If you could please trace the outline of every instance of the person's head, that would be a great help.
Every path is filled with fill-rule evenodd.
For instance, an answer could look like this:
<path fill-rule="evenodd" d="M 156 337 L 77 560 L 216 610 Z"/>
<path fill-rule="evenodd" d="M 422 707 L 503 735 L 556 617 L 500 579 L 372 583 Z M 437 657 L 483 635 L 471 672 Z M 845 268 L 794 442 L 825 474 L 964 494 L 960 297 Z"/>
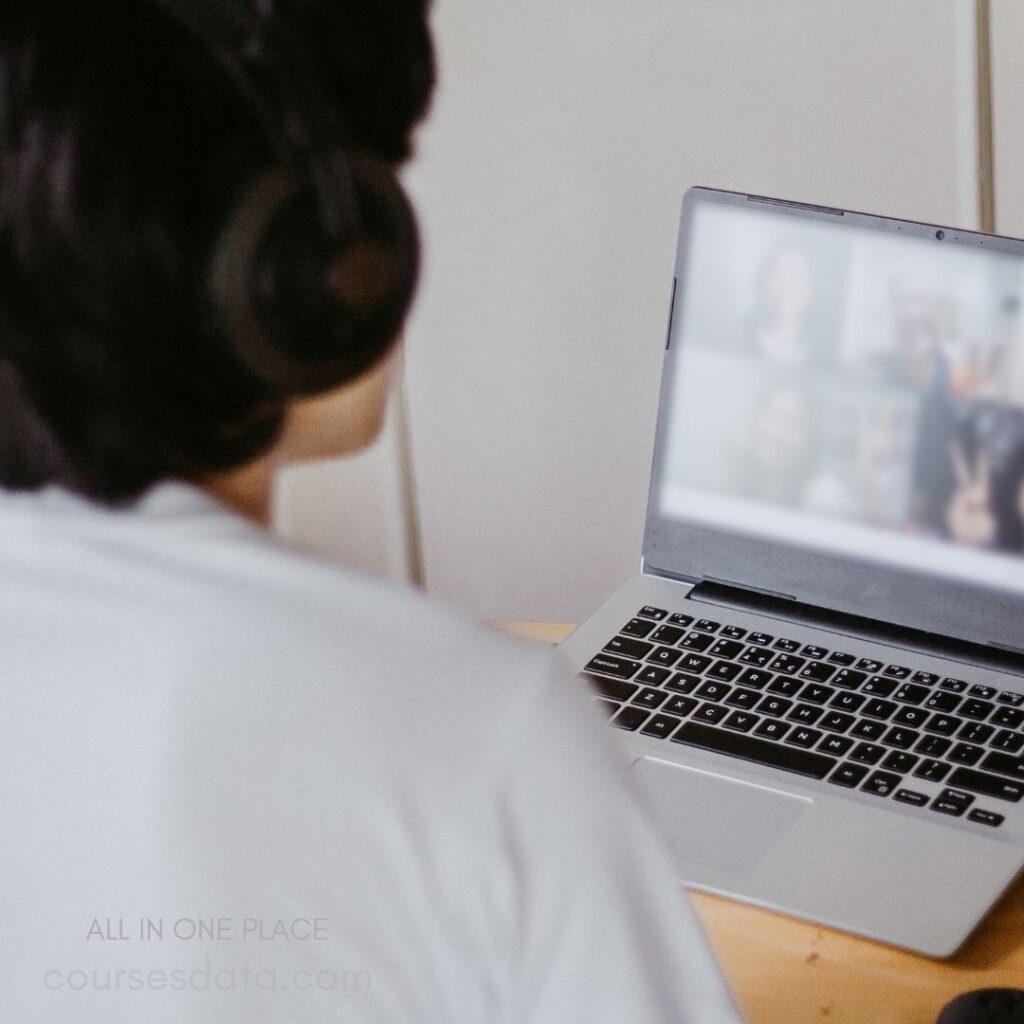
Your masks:
<path fill-rule="evenodd" d="M 897 349 L 898 368 L 912 386 L 924 389 L 933 383 L 941 358 L 941 346 L 952 333 L 952 312 L 948 298 L 942 296 L 934 279 L 916 270 L 905 269 L 895 276 L 891 284 L 891 306 L 894 337 Z"/>
<path fill-rule="evenodd" d="M 67 0 L 13 0 L 0 6 L 0 486 L 25 490 L 56 483 L 107 504 L 127 503 L 161 480 L 203 481 L 249 463 L 276 445 L 287 422 L 331 407 L 340 391 L 352 390 L 381 407 L 389 346 L 405 312 L 407 295 L 381 298 L 365 285 L 368 259 L 338 265 L 337 289 L 381 301 L 380 323 L 395 324 L 385 341 L 325 356 L 311 316 L 308 352 L 294 319 L 285 326 L 300 337 L 284 362 L 235 332 L 218 303 L 216 262 L 246 243 L 224 241 L 246 216 L 237 211 L 283 160 L 252 101 L 244 99 L 222 62 L 156 0 L 109 0 L 89 5 Z M 410 156 L 413 129 L 426 110 L 435 77 L 425 0 L 280 0 L 238 5 L 308 42 L 309 71 L 324 83 L 345 130 L 340 145 L 390 172 Z M 278 251 L 301 250 L 305 240 L 294 232 L 272 240 Z M 345 438 L 347 448 L 370 439 L 376 427 L 370 414 L 357 437 Z M 299 456 L 332 454 L 329 439 L 296 451 Z M 329 371 L 304 375 L 306 356 Z M 263 249 L 245 253 L 261 273 Z M 261 82 L 270 96 L 281 92 L 273 81 Z M 296 259 L 295 276 L 308 270 Z M 320 211 L 308 201 L 310 219 Z"/>

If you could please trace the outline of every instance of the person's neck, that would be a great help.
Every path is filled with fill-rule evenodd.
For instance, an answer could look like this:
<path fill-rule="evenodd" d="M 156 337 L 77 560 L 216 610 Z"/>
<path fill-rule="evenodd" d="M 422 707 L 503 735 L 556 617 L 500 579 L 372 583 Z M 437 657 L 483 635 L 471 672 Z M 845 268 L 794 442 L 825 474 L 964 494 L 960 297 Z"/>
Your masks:
<path fill-rule="evenodd" d="M 269 526 L 271 517 L 273 486 L 275 471 L 274 461 L 271 454 L 267 454 L 237 469 L 209 478 L 199 484 L 201 488 L 240 514 L 262 526 Z"/>

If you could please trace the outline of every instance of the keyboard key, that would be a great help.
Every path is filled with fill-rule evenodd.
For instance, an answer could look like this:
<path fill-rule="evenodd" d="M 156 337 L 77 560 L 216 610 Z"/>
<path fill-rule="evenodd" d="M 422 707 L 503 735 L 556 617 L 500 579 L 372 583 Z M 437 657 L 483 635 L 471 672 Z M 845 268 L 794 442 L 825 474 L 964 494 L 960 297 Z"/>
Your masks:
<path fill-rule="evenodd" d="M 996 696 L 997 692 L 996 688 L 990 686 L 975 684 L 970 687 L 968 691 L 969 696 L 980 698 L 988 701 L 993 700 Z"/>
<path fill-rule="evenodd" d="M 997 750 L 1012 753 L 1018 753 L 1024 745 L 1024 734 L 1003 729 L 999 731 L 991 740 L 989 745 Z"/>
<path fill-rule="evenodd" d="M 969 684 L 965 681 L 960 679 L 946 677 L 939 685 L 941 689 L 956 693 L 962 693 L 967 690 Z"/>
<path fill-rule="evenodd" d="M 738 659 L 741 663 L 758 667 L 763 667 L 772 659 L 773 655 L 771 651 L 759 647 L 749 646 Z"/>
<path fill-rule="evenodd" d="M 655 628 L 654 623 L 636 618 L 633 618 L 622 627 L 619 632 L 628 636 L 641 638 L 645 637 Z"/>
<path fill-rule="evenodd" d="M 889 753 L 882 762 L 881 767 L 887 769 L 904 774 L 908 773 L 918 764 L 920 759 L 918 757 L 900 750 L 896 750 Z"/>
<path fill-rule="evenodd" d="M 929 809 L 945 814 L 958 817 L 965 813 L 966 808 L 953 801 L 948 800 L 940 795 L 933 800 Z"/>
<path fill-rule="evenodd" d="M 928 795 L 914 791 L 903 789 L 898 789 L 894 795 L 893 799 L 899 802 L 906 803 L 920 807 L 928 803 Z"/>
<path fill-rule="evenodd" d="M 939 794 L 940 798 L 959 805 L 965 811 L 974 801 L 975 797 L 964 790 L 947 787 Z"/>
<path fill-rule="evenodd" d="M 636 639 L 620 636 L 612 638 L 602 649 L 607 653 L 623 655 L 630 658 L 641 659 L 653 649 L 653 644 Z"/>
<path fill-rule="evenodd" d="M 651 619 L 660 621 L 666 617 L 668 613 L 665 610 L 650 606 L 643 606 L 637 614 L 639 617 Z"/>
<path fill-rule="evenodd" d="M 855 747 L 850 756 L 851 760 L 870 765 L 876 764 L 886 752 L 884 748 L 875 744 L 865 742 L 861 742 Z"/>
<path fill-rule="evenodd" d="M 628 701 L 639 688 L 634 684 L 619 680 L 596 676 L 586 676 L 598 695 L 617 701 Z"/>
<path fill-rule="evenodd" d="M 740 654 L 744 648 L 742 644 L 736 641 L 727 639 L 719 639 L 708 652 L 710 655 L 722 658 L 730 659 L 734 658 Z"/>
<path fill-rule="evenodd" d="M 817 749 L 823 753 L 838 756 L 844 755 L 853 746 L 854 741 L 848 737 L 836 735 L 827 735 L 819 744 Z"/>
<path fill-rule="evenodd" d="M 722 628 L 719 635 L 735 640 L 740 640 L 745 636 L 747 631 L 745 629 L 732 625 L 727 625 Z"/>
<path fill-rule="evenodd" d="M 705 618 L 699 618 L 693 625 L 693 629 L 699 631 L 707 633 L 714 633 L 720 628 L 721 624 L 715 621 Z"/>
<path fill-rule="evenodd" d="M 665 689 L 678 693 L 685 694 L 692 693 L 695 688 L 702 682 L 698 676 L 686 673 L 679 672 L 672 676 L 670 680 L 665 683 Z"/>
<path fill-rule="evenodd" d="M 761 646 L 765 646 L 771 644 L 774 638 L 767 634 L 759 631 L 757 632 L 753 632 L 748 635 L 747 640 L 749 643 Z"/>
<path fill-rule="evenodd" d="M 914 772 L 914 776 L 930 781 L 938 782 L 943 780 L 950 772 L 951 766 L 942 762 L 932 759 L 927 759 L 922 761 L 918 767 Z"/>
<path fill-rule="evenodd" d="M 642 734 L 663 739 L 669 737 L 675 729 L 680 724 L 681 719 L 665 714 L 658 714 L 652 716 L 640 731 Z"/>
<path fill-rule="evenodd" d="M 825 658 L 828 653 L 827 649 L 814 645 L 805 645 L 802 649 L 800 653 L 805 657 L 818 660 Z"/>
<path fill-rule="evenodd" d="M 984 753 L 983 748 L 964 743 L 957 743 L 947 755 L 949 760 L 956 763 L 966 765 L 975 765 Z"/>
<path fill-rule="evenodd" d="M 847 693 L 837 693 L 835 697 L 830 701 L 830 706 L 844 712 L 853 712 L 858 710 L 865 702 L 867 698 L 859 694 Z"/>
<path fill-rule="evenodd" d="M 976 699 L 968 699 L 963 702 L 958 712 L 962 717 L 978 720 L 985 720 L 994 709 L 995 705 L 987 701 Z"/>
<path fill-rule="evenodd" d="M 690 653 L 684 655 L 681 660 L 677 663 L 677 668 L 683 671 L 694 673 L 702 673 L 712 662 L 711 658 L 700 654 Z"/>
<path fill-rule="evenodd" d="M 622 729 L 632 731 L 637 729 L 649 716 L 649 710 L 630 705 L 622 708 L 615 717 L 611 719 L 611 724 Z"/>
<path fill-rule="evenodd" d="M 976 722 L 966 722 L 957 734 L 957 738 L 970 743 L 982 744 L 992 736 L 995 731 L 993 726 Z"/>
<path fill-rule="evenodd" d="M 737 680 L 738 683 L 749 687 L 762 688 L 771 678 L 771 673 L 761 669 L 755 669 L 749 668 L 744 670 Z"/>
<path fill-rule="evenodd" d="M 893 693 L 897 686 L 896 681 L 879 676 L 874 676 L 865 683 L 861 689 L 861 692 L 878 697 L 887 697 Z"/>
<path fill-rule="evenodd" d="M 718 660 L 712 667 L 707 670 L 705 674 L 710 678 L 727 681 L 732 681 L 742 670 L 742 666 L 736 663 L 723 660 Z"/>
<path fill-rule="evenodd" d="M 951 785 L 978 794 L 1017 803 L 1024 797 L 1024 783 L 964 767 L 957 767 L 948 780 Z"/>
<path fill-rule="evenodd" d="M 724 702 L 731 706 L 746 710 L 753 709 L 762 698 L 762 694 L 755 690 L 750 690 L 738 687 L 731 692 Z"/>
<path fill-rule="evenodd" d="M 836 691 L 826 686 L 816 683 L 811 683 L 803 687 L 798 696 L 800 700 L 821 705 L 826 704 Z"/>
<path fill-rule="evenodd" d="M 774 671 L 785 673 L 791 675 L 796 673 L 805 663 L 805 659 L 796 656 L 788 653 L 783 653 L 776 656 L 768 667 Z M 774 646 L 778 647 L 778 643 Z"/>
<path fill-rule="evenodd" d="M 929 718 L 930 714 L 927 710 L 914 706 L 905 706 L 900 708 L 893 717 L 891 721 L 895 724 L 918 728 L 922 727 Z"/>
<path fill-rule="evenodd" d="M 695 695 L 700 698 L 711 701 L 721 701 L 730 692 L 731 688 L 724 683 L 712 680 L 707 680 L 696 690 Z"/>
<path fill-rule="evenodd" d="M 670 669 L 656 666 L 646 665 L 639 674 L 634 677 L 634 681 L 648 685 L 657 686 L 664 682 L 671 674 Z"/>
<path fill-rule="evenodd" d="M 802 726 L 795 726 L 783 742 L 804 748 L 811 748 L 821 739 L 823 735 L 820 731 Z"/>
<path fill-rule="evenodd" d="M 756 709 L 756 710 L 762 714 L 778 717 L 784 714 L 793 706 L 793 702 L 787 699 L 778 696 L 766 695 Z"/>
<path fill-rule="evenodd" d="M 952 744 L 951 740 L 942 736 L 926 735 L 916 744 L 915 752 L 931 757 L 942 757 Z"/>
<path fill-rule="evenodd" d="M 670 625 L 662 625 L 656 629 L 650 638 L 653 642 L 668 645 L 673 645 L 677 643 L 685 633 L 685 629 Z"/>
<path fill-rule="evenodd" d="M 960 720 L 948 715 L 936 713 L 927 721 L 924 727 L 926 731 L 945 736 L 952 736 L 957 730 L 961 724 Z"/>
<path fill-rule="evenodd" d="M 999 694 L 997 700 L 1001 703 L 1017 707 L 1024 705 L 1024 694 L 1008 691 L 1004 691 Z"/>
<path fill-rule="evenodd" d="M 844 733 L 856 720 L 854 716 L 834 711 L 829 711 L 818 723 L 820 727 L 831 732 Z"/>
<path fill-rule="evenodd" d="M 887 730 L 887 725 L 882 721 L 862 720 L 857 722 L 849 734 L 862 739 L 873 740 L 879 739 Z"/>
<path fill-rule="evenodd" d="M 788 696 L 794 696 L 802 688 L 802 684 L 798 680 L 784 676 L 776 676 L 768 686 L 767 691 L 773 693 Z"/>
<path fill-rule="evenodd" d="M 790 639 L 780 638 L 773 645 L 775 649 L 788 653 L 794 653 L 800 649 L 800 642 Z"/>
<path fill-rule="evenodd" d="M 649 709 L 656 709 L 668 698 L 669 694 L 662 690 L 647 688 L 643 688 L 633 697 L 630 703 L 636 705 Z"/>
<path fill-rule="evenodd" d="M 688 615 L 681 613 L 675 613 L 670 615 L 667 621 L 668 623 L 685 628 L 689 627 L 693 621 L 693 616 Z"/>
<path fill-rule="evenodd" d="M 945 693 L 939 692 L 934 694 L 926 700 L 924 706 L 929 710 L 941 712 L 952 712 L 961 702 L 962 698 L 952 693 Z"/>
<path fill-rule="evenodd" d="M 939 681 L 939 677 L 937 673 L 922 671 L 916 671 L 911 678 L 913 682 L 920 683 L 930 687 L 935 685 Z"/>
<path fill-rule="evenodd" d="M 802 669 L 799 674 L 800 678 L 820 683 L 827 681 L 837 671 L 834 667 L 821 662 L 811 662 Z"/>
<path fill-rule="evenodd" d="M 690 632 L 679 644 L 680 647 L 689 650 L 700 651 L 704 651 L 714 643 L 714 638 L 706 634 L 697 632 Z"/>
<path fill-rule="evenodd" d="M 841 666 L 848 666 L 853 664 L 856 659 L 852 654 L 836 651 L 828 655 L 828 661 Z"/>
<path fill-rule="evenodd" d="M 880 720 L 887 720 L 896 709 L 897 705 L 890 701 L 878 699 L 868 700 L 862 710 L 862 714 L 868 717 Z"/>
<path fill-rule="evenodd" d="M 774 743 L 751 735 L 710 728 L 691 720 L 683 724 L 672 737 L 673 741 L 690 745 L 703 749 L 733 756 L 743 760 L 819 779 L 825 777 L 836 764 L 835 759 L 813 752 L 790 746 Z"/>
<path fill-rule="evenodd" d="M 1002 706 L 998 708 L 988 721 L 995 726 L 1011 729 L 1017 729 L 1024 721 L 1024 710 L 1018 708 Z"/>
<path fill-rule="evenodd" d="M 763 736 L 775 740 L 780 740 L 793 728 L 789 725 L 774 719 L 762 719 L 760 723 L 754 730 L 754 735 Z"/>
<path fill-rule="evenodd" d="M 728 709 L 718 704 L 704 703 L 697 711 L 693 713 L 692 718 L 698 720 L 703 723 L 713 724 L 717 724 L 723 720 L 729 713 Z"/>
<path fill-rule="evenodd" d="M 825 713 L 822 708 L 804 704 L 797 704 L 787 715 L 787 720 L 808 725 L 813 724 Z"/>
<path fill-rule="evenodd" d="M 723 728 L 730 729 L 741 732 L 749 732 L 760 720 L 757 716 L 745 711 L 733 711 L 723 722 Z"/>
<path fill-rule="evenodd" d="M 896 747 L 902 750 L 907 750 L 916 742 L 920 735 L 917 731 L 903 727 L 893 726 L 885 735 L 882 739 L 882 743 L 887 745 Z"/>
<path fill-rule="evenodd" d="M 884 797 L 890 795 L 903 780 L 900 776 L 892 773 L 881 771 L 874 771 L 861 788 L 862 792 Z"/>
<path fill-rule="evenodd" d="M 967 817 L 970 821 L 987 825 L 993 827 L 997 827 L 1005 820 L 1004 816 L 991 811 L 975 808 L 968 813 Z"/>
<path fill-rule="evenodd" d="M 911 675 L 911 669 L 903 666 L 895 665 L 888 665 L 884 670 L 882 674 L 895 679 L 905 679 Z"/>
<path fill-rule="evenodd" d="M 869 769 L 864 766 L 847 762 L 840 765 L 827 780 L 831 783 L 848 788 L 856 787 L 868 773 Z"/>
<path fill-rule="evenodd" d="M 663 713 L 684 717 L 688 715 L 698 706 L 699 702 L 691 697 L 679 696 L 677 697 L 671 697 L 661 709 Z"/>
<path fill-rule="evenodd" d="M 865 673 L 851 669 L 843 668 L 831 680 L 831 685 L 850 690 L 855 690 L 868 678 Z"/>
<path fill-rule="evenodd" d="M 856 665 L 857 669 L 870 674 L 877 673 L 881 671 L 883 667 L 883 663 L 876 660 L 861 658 Z"/>
<path fill-rule="evenodd" d="M 672 667 L 679 659 L 682 655 L 682 651 L 666 646 L 660 646 L 647 656 L 646 661 L 664 667 Z"/>
<path fill-rule="evenodd" d="M 640 668 L 639 664 L 621 657 L 601 654 L 591 659 L 583 670 L 587 672 L 599 673 L 622 679 L 628 679 Z"/>
<path fill-rule="evenodd" d="M 893 699 L 898 702 L 913 704 L 920 704 L 932 693 L 928 687 L 912 683 L 905 683 L 897 689 L 893 695 Z"/>
<path fill-rule="evenodd" d="M 989 752 L 985 757 L 980 767 L 1012 778 L 1024 780 L 1024 758 L 1010 756 L 1000 752 Z"/>

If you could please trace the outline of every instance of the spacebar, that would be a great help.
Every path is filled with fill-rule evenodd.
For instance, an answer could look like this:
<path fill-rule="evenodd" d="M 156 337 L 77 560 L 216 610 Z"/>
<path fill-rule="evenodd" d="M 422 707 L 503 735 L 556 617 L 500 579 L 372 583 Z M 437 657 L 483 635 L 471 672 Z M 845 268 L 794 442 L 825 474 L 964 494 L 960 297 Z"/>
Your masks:
<path fill-rule="evenodd" d="M 722 731 L 691 721 L 683 724 L 671 737 L 673 741 L 736 757 L 740 759 L 816 778 L 823 778 L 837 763 L 836 759 L 793 747 L 786 747 L 742 734 Z"/>

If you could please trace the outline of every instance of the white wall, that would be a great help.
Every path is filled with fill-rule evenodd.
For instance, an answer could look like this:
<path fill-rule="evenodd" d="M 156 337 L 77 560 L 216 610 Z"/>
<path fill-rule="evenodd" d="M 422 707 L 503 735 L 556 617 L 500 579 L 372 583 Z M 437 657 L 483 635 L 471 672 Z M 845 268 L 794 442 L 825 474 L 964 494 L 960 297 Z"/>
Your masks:
<path fill-rule="evenodd" d="M 422 297 L 408 332 L 408 378 L 413 451 L 427 586 L 480 615 L 577 621 L 638 565 L 680 197 L 686 186 L 704 184 L 973 227 L 976 218 L 973 5 L 969 0 L 630 0 L 437 0 L 434 17 L 443 81 L 410 179 L 426 231 L 427 267 Z"/>

